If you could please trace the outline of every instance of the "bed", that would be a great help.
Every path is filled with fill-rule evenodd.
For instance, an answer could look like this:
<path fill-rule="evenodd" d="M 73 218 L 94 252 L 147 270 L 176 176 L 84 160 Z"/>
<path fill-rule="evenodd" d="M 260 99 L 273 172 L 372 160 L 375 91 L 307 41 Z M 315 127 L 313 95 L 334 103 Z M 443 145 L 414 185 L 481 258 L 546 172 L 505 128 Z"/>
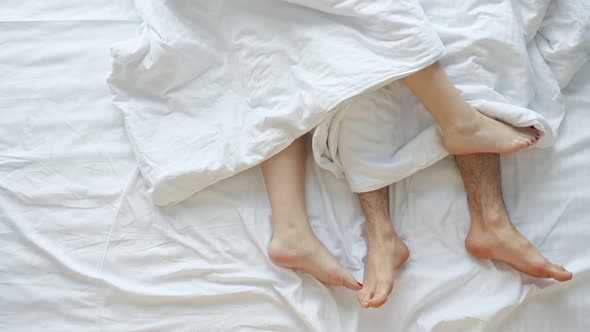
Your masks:
<path fill-rule="evenodd" d="M 449 157 L 391 186 L 391 208 L 394 225 L 411 250 L 411 258 L 396 275 L 394 292 L 386 305 L 373 311 L 359 308 L 354 292 L 337 287 L 327 287 L 307 275 L 272 265 L 265 252 L 272 233 L 270 212 L 260 171 L 257 166 L 210 186 L 175 206 L 154 206 L 133 153 L 120 109 L 115 108 L 106 80 L 111 70 L 111 45 L 139 34 L 141 22 L 131 1 L 98 0 L 90 2 L 61 0 L 48 2 L 22 1 L 17 4 L 0 3 L 0 187 L 0 331 L 485 331 L 590 331 L 590 228 L 588 219 L 590 207 L 590 64 L 585 64 L 562 91 L 566 110 L 555 145 L 545 149 L 532 149 L 502 158 L 504 198 L 514 223 L 546 256 L 574 272 L 574 279 L 566 284 L 528 278 L 499 263 L 470 258 L 462 242 L 470 224 L 465 195 L 455 162 Z M 307 195 L 312 226 L 324 245 L 360 279 L 367 246 L 363 218 L 357 199 L 344 182 L 318 166 L 311 155 L 308 159 Z"/>

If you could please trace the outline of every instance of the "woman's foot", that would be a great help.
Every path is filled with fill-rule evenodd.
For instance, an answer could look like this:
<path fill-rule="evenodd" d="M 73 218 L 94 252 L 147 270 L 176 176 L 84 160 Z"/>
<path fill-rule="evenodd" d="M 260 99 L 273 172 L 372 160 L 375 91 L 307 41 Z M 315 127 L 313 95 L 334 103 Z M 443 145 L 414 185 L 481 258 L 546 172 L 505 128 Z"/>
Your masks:
<path fill-rule="evenodd" d="M 540 131 L 532 127 L 520 128 L 516 128 L 488 117 L 482 114 L 470 106 L 465 106 L 470 108 L 464 112 L 466 118 L 459 121 L 453 121 L 448 124 L 440 126 L 443 140 L 443 144 L 449 153 L 455 155 L 459 155 L 477 153 L 511 153 L 531 146 L 537 143 L 540 138 Z"/>
<path fill-rule="evenodd" d="M 538 141 L 540 134 L 535 128 L 515 128 L 485 116 L 468 104 L 464 98 L 449 79 L 441 65 L 437 62 L 420 70 L 404 78 L 403 81 L 424 106 L 432 115 L 440 126 L 445 148 L 452 154 L 458 155 L 476 153 L 511 153 L 530 146 Z"/>
<path fill-rule="evenodd" d="M 498 218 L 488 218 L 489 220 L 484 220 L 479 218 L 472 221 L 471 227 L 465 241 L 466 248 L 473 256 L 484 259 L 491 259 L 501 261 L 526 274 L 540 278 L 552 278 L 559 281 L 567 281 L 573 278 L 573 274 L 561 266 L 550 262 L 512 225 L 507 215 L 503 215 Z"/>
<path fill-rule="evenodd" d="M 403 241 L 396 234 L 378 234 L 369 237 L 368 252 L 363 286 L 362 290 L 358 293 L 358 300 L 362 307 L 367 308 L 371 307 L 376 308 L 382 306 L 387 300 L 393 289 L 394 277 L 394 270 L 403 264 L 409 257 L 409 250 Z"/>
<path fill-rule="evenodd" d="M 278 231 L 276 229 L 269 247 L 268 252 L 270 259 L 276 264 L 285 267 L 301 270 L 312 275 L 314 277 L 325 284 L 332 285 L 344 286 L 352 290 L 360 290 L 362 286 L 321 243 L 315 236 L 310 228 L 301 229 L 292 228 Z"/>

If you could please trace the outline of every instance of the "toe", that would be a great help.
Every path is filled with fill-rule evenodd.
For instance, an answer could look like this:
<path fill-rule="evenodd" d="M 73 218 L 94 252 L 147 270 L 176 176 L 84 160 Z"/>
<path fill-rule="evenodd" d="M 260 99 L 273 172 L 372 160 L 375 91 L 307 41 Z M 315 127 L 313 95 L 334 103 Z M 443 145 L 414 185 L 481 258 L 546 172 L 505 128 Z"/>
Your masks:
<path fill-rule="evenodd" d="M 376 308 L 381 307 L 387 300 L 393 288 L 393 283 L 392 281 L 388 281 L 386 282 L 381 282 L 379 283 L 376 291 L 375 294 L 369 303 L 371 307 Z"/>
<path fill-rule="evenodd" d="M 367 290 L 363 295 L 359 302 L 363 308 L 369 308 L 371 299 L 374 297 L 374 291 L 372 290 Z"/>
<path fill-rule="evenodd" d="M 573 278 L 573 274 L 561 266 L 556 264 L 551 264 L 547 269 L 548 274 L 550 277 L 559 281 L 567 281 L 572 279 Z"/>
<path fill-rule="evenodd" d="M 362 288 L 359 292 L 357 296 L 359 302 L 361 306 L 367 308 L 369 305 L 369 301 L 373 296 L 374 292 L 372 286 L 372 285 L 365 283 Z"/>
<path fill-rule="evenodd" d="M 534 130 L 534 129 L 529 128 L 525 128 L 517 127 L 516 130 L 520 136 L 527 137 L 534 137 L 536 134 Z"/>
<path fill-rule="evenodd" d="M 532 141 L 535 137 L 534 135 L 531 135 L 527 133 L 520 133 L 519 137 L 520 141 L 523 141 L 528 142 Z"/>
<path fill-rule="evenodd" d="M 529 147 L 533 145 L 534 144 L 534 140 L 531 138 L 523 138 L 521 146 L 524 147 Z"/>
<path fill-rule="evenodd" d="M 532 136 L 535 136 L 541 132 L 536 128 L 533 126 L 530 127 L 526 128 L 522 128 L 521 130 L 526 133 Z"/>
<path fill-rule="evenodd" d="M 343 277 L 343 285 L 348 288 L 352 290 L 357 291 L 362 289 L 362 284 L 358 282 L 350 272 L 346 271 L 345 275 Z"/>
<path fill-rule="evenodd" d="M 528 263 L 530 264 L 529 271 L 524 272 L 526 273 L 539 278 L 550 278 L 551 276 L 550 270 L 552 265 L 545 259 L 542 257 L 538 257 L 540 258 L 532 260 Z"/>
<path fill-rule="evenodd" d="M 366 294 L 366 289 L 364 286 L 364 288 L 360 290 L 357 294 L 357 299 L 359 303 L 360 304 L 362 305 L 365 301 Z"/>
<path fill-rule="evenodd" d="M 520 138 L 524 140 L 528 146 L 532 145 L 536 143 L 540 137 L 540 136 L 539 132 L 535 129 L 525 128 L 525 129 L 520 131 Z"/>

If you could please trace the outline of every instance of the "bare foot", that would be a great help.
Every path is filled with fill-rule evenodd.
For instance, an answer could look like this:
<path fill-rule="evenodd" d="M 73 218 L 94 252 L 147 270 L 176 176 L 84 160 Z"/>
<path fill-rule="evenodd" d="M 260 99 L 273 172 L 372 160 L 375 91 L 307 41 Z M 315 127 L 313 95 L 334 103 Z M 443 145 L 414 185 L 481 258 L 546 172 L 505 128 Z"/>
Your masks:
<path fill-rule="evenodd" d="M 371 307 L 376 308 L 382 306 L 387 300 L 393 289 L 394 275 L 394 269 L 402 265 L 409 257 L 409 250 L 403 241 L 395 234 L 389 235 L 380 234 L 369 238 L 369 244 L 367 260 L 365 269 L 364 284 L 362 289 L 358 294 L 358 300 L 362 307 L 367 308 Z"/>
<path fill-rule="evenodd" d="M 465 123 L 452 123 L 441 127 L 441 131 L 443 138 L 443 144 L 449 153 L 455 155 L 459 155 L 475 153 L 511 153 L 531 146 L 537 143 L 540 137 L 540 131 L 532 127 L 522 128 L 516 128 L 488 117 L 473 108 L 469 106 L 472 110 L 468 112 L 471 119 Z"/>
<path fill-rule="evenodd" d="M 526 274 L 540 278 L 551 278 L 561 281 L 567 281 L 573 278 L 573 274 L 561 266 L 550 262 L 512 225 L 507 215 L 492 221 L 486 220 L 472 220 L 471 227 L 465 241 L 466 248 L 473 256 L 484 259 L 492 259 L 501 261 Z"/>
<path fill-rule="evenodd" d="M 290 229 L 279 232 L 275 231 L 271 242 L 268 251 L 270 259 L 276 264 L 285 267 L 301 270 L 310 274 L 323 283 L 330 285 L 344 286 L 352 290 L 360 290 L 362 286 L 321 243 L 315 236 L 311 229 L 300 230 Z"/>

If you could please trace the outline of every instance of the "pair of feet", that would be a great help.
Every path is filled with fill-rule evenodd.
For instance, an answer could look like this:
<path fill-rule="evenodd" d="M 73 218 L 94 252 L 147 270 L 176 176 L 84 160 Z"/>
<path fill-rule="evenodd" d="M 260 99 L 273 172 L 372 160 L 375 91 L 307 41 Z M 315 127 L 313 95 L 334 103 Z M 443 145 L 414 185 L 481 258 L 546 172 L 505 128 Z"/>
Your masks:
<path fill-rule="evenodd" d="M 471 226 L 465 241 L 466 250 L 474 257 L 482 259 L 490 259 L 503 262 L 524 273 L 539 278 L 552 278 L 559 281 L 569 281 L 574 275 L 562 266 L 550 262 L 514 227 L 506 214 L 484 220 L 484 218 L 472 216 Z M 382 306 L 387 300 L 393 288 L 393 271 L 404 263 L 409 257 L 409 250 L 400 238 L 391 230 L 388 235 L 374 234 L 370 240 L 365 275 L 365 283 L 358 295 L 359 304 L 366 308 L 376 308 Z"/>
<path fill-rule="evenodd" d="M 394 287 L 394 270 L 404 264 L 409 257 L 409 250 L 405 244 L 392 229 L 369 235 L 369 245 L 363 284 L 359 283 L 320 242 L 310 230 L 293 230 L 274 235 L 269 247 L 269 256 L 274 263 L 285 267 L 298 269 L 310 274 L 325 284 L 343 286 L 358 292 L 358 301 L 363 308 L 378 308 L 386 302 Z M 486 220 L 472 216 L 472 224 L 465 241 L 466 250 L 476 258 L 489 259 L 501 261 L 526 274 L 541 278 L 552 278 L 559 281 L 568 281 L 574 276 L 562 266 L 549 262 L 512 224 L 506 214 L 497 218 Z"/>
<path fill-rule="evenodd" d="M 403 264 L 409 257 L 409 249 L 391 228 L 369 236 L 369 246 L 364 281 L 364 285 L 358 282 L 320 242 L 315 236 L 309 227 L 301 229 L 289 229 L 275 232 L 269 248 L 269 256 L 274 263 L 286 267 L 298 269 L 308 273 L 326 284 L 344 286 L 352 290 L 359 291 L 358 300 L 363 307 L 379 307 L 386 302 L 393 288 L 394 270 Z M 504 214 L 494 220 L 487 220 L 472 216 L 472 225 L 465 241 L 466 249 L 475 257 L 502 261 L 529 275 L 542 278 L 553 278 L 560 281 L 572 279 L 572 274 L 560 266 L 549 262 L 538 251 L 511 223 L 508 216 Z M 476 153 L 510 153 L 537 144 L 541 133 L 535 128 L 515 128 L 487 117 L 469 106 L 461 120 L 439 125 L 444 146 L 452 154 L 458 155 Z"/>

